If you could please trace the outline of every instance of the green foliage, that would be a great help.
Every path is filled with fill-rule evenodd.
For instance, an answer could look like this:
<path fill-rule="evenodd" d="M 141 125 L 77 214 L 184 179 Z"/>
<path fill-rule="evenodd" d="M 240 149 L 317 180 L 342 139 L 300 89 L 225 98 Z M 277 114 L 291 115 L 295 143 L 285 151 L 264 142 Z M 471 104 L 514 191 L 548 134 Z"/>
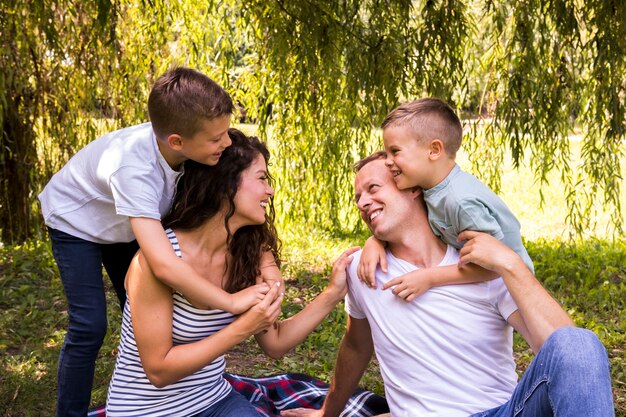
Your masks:
<path fill-rule="evenodd" d="M 255 50 L 259 51 L 259 67 L 272 74 L 273 136 L 277 143 L 281 188 L 290 199 L 281 214 L 294 219 L 306 219 L 335 230 L 348 230 L 357 222 L 354 213 L 346 212 L 350 176 L 345 174 L 355 159 L 382 145 L 379 140 L 372 142 L 369 138 L 386 113 L 401 100 L 424 95 L 439 96 L 480 119 L 467 134 L 465 146 L 475 171 L 497 191 L 500 187 L 500 170 L 507 148 L 517 166 L 530 151 L 533 174 L 540 186 L 546 186 L 549 172 L 560 171 L 568 203 L 567 221 L 580 236 L 592 225 L 596 210 L 594 203 L 600 193 L 612 216 L 611 223 L 619 236 L 623 220 L 620 201 L 621 170 L 620 159 L 624 156 L 626 72 L 624 59 L 626 5 L 608 2 L 526 1 L 453 2 L 439 1 L 247 2 L 243 14 L 256 29 Z M 584 136 L 581 166 L 573 166 L 568 137 L 579 124 Z"/>
<path fill-rule="evenodd" d="M 6 417 L 54 415 L 57 361 L 67 325 L 66 301 L 48 241 L 30 241 L 24 244 L 0 248 L 0 368 L 0 408 Z M 114 324 L 101 349 L 96 369 L 93 397 L 94 405 L 105 402 L 109 378 L 114 364 L 119 340 L 118 334 L 121 317 L 112 288 L 109 288 L 108 300 L 110 305 L 108 321 Z"/>
<path fill-rule="evenodd" d="M 211 31 L 204 30 L 216 19 L 228 23 L 221 14 L 209 15 L 215 9 L 189 3 L 156 1 L 84 2 L 61 0 L 46 4 L 39 1 L 10 1 L 0 4 L 0 64 L 3 69 L 0 79 L 0 121 L 2 128 L 0 139 L 0 239 L 4 242 L 20 242 L 42 230 L 41 218 L 35 198 L 53 173 L 59 170 L 76 151 L 101 134 L 119 127 L 145 121 L 147 117 L 146 99 L 153 80 L 170 66 L 183 64 L 200 68 L 224 85 L 232 84 L 223 70 L 241 64 L 235 53 L 235 37 L 230 44 Z"/>
<path fill-rule="evenodd" d="M 528 251 L 535 264 L 537 273 L 546 287 L 571 315 L 577 325 L 591 330 L 600 338 L 607 350 L 610 362 L 614 398 L 617 416 L 626 416 L 626 328 L 626 240 L 621 239 L 613 242 L 598 240 L 574 243 L 567 243 L 557 240 L 541 240 L 534 242 L 528 242 Z"/>
<path fill-rule="evenodd" d="M 594 200 L 601 200 L 618 235 L 623 221 L 620 202 L 626 121 L 626 23 L 624 2 L 547 0 L 433 1 L 265 1 L 181 2 L 124 0 L 89 2 L 60 0 L 50 3 L 8 0 L 0 5 L 0 123 L 0 227 L 3 242 L 19 242 L 42 229 L 35 197 L 47 181 L 77 149 L 108 130 L 146 120 L 145 98 L 154 79 L 173 63 L 197 67 L 227 87 L 252 122 L 259 122 L 259 133 L 274 144 L 279 191 L 284 198 L 277 211 L 283 220 L 308 221 L 335 231 L 349 231 L 358 224 L 355 213 L 346 209 L 351 201 L 349 167 L 362 156 L 382 146 L 375 127 L 396 103 L 427 94 L 442 97 L 479 121 L 471 124 L 464 146 L 476 172 L 497 191 L 501 186 L 500 167 L 508 152 L 517 165 L 529 153 L 534 177 L 542 188 L 553 171 L 559 172 L 567 195 L 566 221 L 580 235 L 588 229 L 598 211 Z M 575 163 L 567 139 L 576 126 L 581 128 L 583 140 L 581 164 Z"/>
<path fill-rule="evenodd" d="M 541 268 L 543 281 L 546 286 L 559 295 L 559 301 L 567 308 L 571 308 L 570 313 L 574 315 L 578 324 L 588 327 L 600 333 L 605 331 L 603 326 L 596 325 L 596 321 L 604 323 L 612 320 L 612 327 L 626 334 L 626 263 L 626 241 L 617 241 L 610 244 L 605 241 L 593 240 L 575 244 L 540 240 L 529 245 L 529 252 L 538 268 Z M 620 312 L 616 315 L 607 317 L 607 312 Z"/>
<path fill-rule="evenodd" d="M 19 242 L 32 235 L 40 222 L 35 205 L 35 197 L 44 182 L 76 149 L 90 140 L 95 128 L 95 121 L 88 117 L 88 113 L 108 104 L 101 84 L 106 84 L 106 71 L 102 71 L 115 55 L 113 49 L 107 46 L 113 43 L 115 20 L 109 18 L 112 5 L 108 2 L 77 2 L 66 0 L 57 1 L 49 6 L 40 1 L 17 1 L 9 0 L 0 5 L 0 64 L 3 69 L 0 79 L 0 122 L 2 129 L 0 140 L 0 221 L 3 242 Z"/>

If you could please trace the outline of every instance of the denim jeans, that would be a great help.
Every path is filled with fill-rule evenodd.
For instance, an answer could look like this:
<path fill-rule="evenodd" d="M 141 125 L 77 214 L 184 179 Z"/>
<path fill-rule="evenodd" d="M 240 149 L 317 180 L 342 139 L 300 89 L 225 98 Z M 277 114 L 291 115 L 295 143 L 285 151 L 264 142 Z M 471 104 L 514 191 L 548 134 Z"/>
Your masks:
<path fill-rule="evenodd" d="M 612 394 L 608 360 L 606 351 L 596 336 L 591 331 L 572 327 L 564 327 L 555 331 L 546 341 L 516 387 L 510 400 L 503 405 L 487 411 L 474 414 L 470 417 L 610 417 L 615 415 Z"/>
<path fill-rule="evenodd" d="M 139 247 L 135 241 L 128 243 L 104 244 L 93 243 L 54 229 L 49 228 L 53 254 L 58 267 L 68 304 L 69 325 L 59 357 L 57 384 L 57 417 L 85 417 L 89 406 L 96 359 L 107 330 L 106 302 L 102 272 L 103 264 L 110 278 L 121 306 L 125 304 L 126 296 L 124 286 L 124 279 L 131 260 Z"/>
<path fill-rule="evenodd" d="M 233 388 L 227 396 L 206 410 L 194 416 L 195 417 L 259 417 L 261 416 L 256 410 L 254 406 L 242 395 Z"/>

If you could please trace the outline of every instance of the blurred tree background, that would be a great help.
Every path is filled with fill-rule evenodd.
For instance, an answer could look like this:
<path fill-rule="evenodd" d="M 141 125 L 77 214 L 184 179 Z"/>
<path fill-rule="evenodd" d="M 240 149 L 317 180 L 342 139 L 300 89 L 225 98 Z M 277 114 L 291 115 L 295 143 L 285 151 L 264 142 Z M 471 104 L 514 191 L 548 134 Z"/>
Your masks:
<path fill-rule="evenodd" d="M 486 0 L 482 1 L 422 0 L 175 1 L 161 0 L 100 0 L 89 2 L 70 0 L 4 0 L 0 6 L 0 216 L 1 241 L 9 244 L 40 235 L 43 225 L 36 198 L 48 179 L 81 147 L 105 131 L 147 120 L 146 99 L 154 79 L 174 64 L 198 68 L 226 87 L 241 108 L 240 119 L 258 125 L 259 135 L 271 141 L 280 199 L 278 210 L 282 221 L 312 222 L 333 232 L 352 231 L 358 223 L 354 212 L 346 209 L 351 203 L 350 167 L 355 160 L 380 146 L 377 128 L 386 113 L 402 101 L 426 95 L 441 97 L 457 107 L 466 121 L 465 147 L 474 173 L 498 192 L 502 160 L 511 157 L 516 165 L 528 157 L 536 180 L 543 185 L 551 172 L 559 173 L 567 199 L 566 223 L 580 236 L 593 225 L 597 199 L 610 214 L 612 231 L 621 234 L 623 218 L 620 206 L 626 118 L 626 2 L 617 0 Z M 580 159 L 573 157 L 569 137 L 574 131 L 581 135 Z"/>

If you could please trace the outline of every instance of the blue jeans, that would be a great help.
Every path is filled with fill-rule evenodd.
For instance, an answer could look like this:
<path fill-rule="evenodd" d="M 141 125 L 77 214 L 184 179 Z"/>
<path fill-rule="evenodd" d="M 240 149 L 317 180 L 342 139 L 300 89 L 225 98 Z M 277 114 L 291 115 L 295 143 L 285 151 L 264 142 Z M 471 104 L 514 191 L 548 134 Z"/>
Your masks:
<path fill-rule="evenodd" d="M 233 388 L 227 396 L 206 410 L 194 416 L 195 417 L 260 417 L 260 415 L 252 404 L 242 395 Z"/>
<path fill-rule="evenodd" d="M 508 402 L 491 410 L 474 414 L 471 417 L 602 417 L 614 416 L 614 409 L 608 360 L 606 350 L 593 332 L 584 329 L 569 327 L 564 327 L 555 331 L 547 340 L 521 379 Z"/>
<path fill-rule="evenodd" d="M 135 241 L 128 243 L 104 244 L 93 243 L 54 229 L 48 228 L 53 254 L 58 267 L 68 304 L 69 325 L 59 357 L 57 384 L 57 417 L 85 417 L 89 406 L 96 359 L 107 330 L 107 319 L 106 302 L 102 271 L 103 264 L 116 292 L 121 307 L 125 304 L 126 297 L 124 279 L 131 260 L 139 247 Z"/>

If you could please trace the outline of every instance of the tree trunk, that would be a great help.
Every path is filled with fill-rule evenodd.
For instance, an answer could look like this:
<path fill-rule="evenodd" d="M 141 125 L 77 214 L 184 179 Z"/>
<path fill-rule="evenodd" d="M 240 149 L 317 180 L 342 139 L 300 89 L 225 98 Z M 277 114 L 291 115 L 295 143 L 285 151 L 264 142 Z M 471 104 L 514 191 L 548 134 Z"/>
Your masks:
<path fill-rule="evenodd" d="M 32 122 L 20 114 L 20 109 L 29 108 L 32 104 L 31 94 L 7 94 L 12 100 L 2 116 L 2 136 L 0 140 L 0 225 L 2 242 L 9 244 L 21 242 L 33 236 L 33 217 L 39 215 L 39 210 L 33 210 L 32 204 L 34 191 L 32 186 L 33 170 L 37 170 L 36 161 L 36 149 Z"/>

